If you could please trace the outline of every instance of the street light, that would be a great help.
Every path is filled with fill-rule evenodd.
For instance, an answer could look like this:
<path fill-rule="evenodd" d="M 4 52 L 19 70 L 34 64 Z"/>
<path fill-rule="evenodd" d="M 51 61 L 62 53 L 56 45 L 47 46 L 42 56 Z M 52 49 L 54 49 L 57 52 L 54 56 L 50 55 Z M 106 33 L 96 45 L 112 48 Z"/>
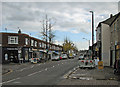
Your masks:
<path fill-rule="evenodd" d="M 82 38 L 88 41 L 90 47 L 90 40 L 89 40 L 85 38 Z"/>
<path fill-rule="evenodd" d="M 93 54 L 93 50 L 94 38 L 94 12 L 92 11 L 89 12 L 92 13 L 92 59 L 94 59 Z"/>

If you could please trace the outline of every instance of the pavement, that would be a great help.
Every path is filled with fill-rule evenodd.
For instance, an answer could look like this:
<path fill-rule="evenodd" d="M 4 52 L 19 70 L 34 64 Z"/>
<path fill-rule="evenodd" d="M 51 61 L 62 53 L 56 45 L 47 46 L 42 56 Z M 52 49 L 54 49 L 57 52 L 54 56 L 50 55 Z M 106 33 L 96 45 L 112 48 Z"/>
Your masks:
<path fill-rule="evenodd" d="M 113 68 L 109 67 L 104 67 L 104 69 L 100 70 L 98 68 L 92 69 L 81 69 L 77 67 L 75 71 L 73 68 L 73 72 L 72 72 L 68 74 L 67 75 L 64 80 L 59 83 L 58 85 L 115 85 L 119 86 L 118 85 L 120 86 L 120 75 L 114 75 L 113 70 Z"/>

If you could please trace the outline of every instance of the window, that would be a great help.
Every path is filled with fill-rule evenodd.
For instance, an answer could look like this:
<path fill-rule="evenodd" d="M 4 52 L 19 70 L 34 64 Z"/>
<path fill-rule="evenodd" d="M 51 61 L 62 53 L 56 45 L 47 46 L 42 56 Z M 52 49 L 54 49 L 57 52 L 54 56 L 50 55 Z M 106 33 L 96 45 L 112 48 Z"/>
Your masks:
<path fill-rule="evenodd" d="M 39 43 L 39 47 L 42 47 L 42 45 L 43 44 Z"/>
<path fill-rule="evenodd" d="M 42 48 L 44 48 L 44 43 L 42 43 Z"/>
<path fill-rule="evenodd" d="M 37 41 L 35 41 L 35 47 L 37 47 Z"/>
<path fill-rule="evenodd" d="M 114 30 L 116 30 L 116 23 L 114 23 Z"/>
<path fill-rule="evenodd" d="M 118 24 L 119 26 L 119 18 L 117 21 L 117 27 L 116 25 L 117 29 L 118 31 L 119 29 Z"/>
<path fill-rule="evenodd" d="M 28 38 L 25 38 L 25 44 L 28 45 L 28 40 L 29 42 Z"/>
<path fill-rule="evenodd" d="M 31 46 L 33 46 L 34 42 L 34 40 L 31 40 Z"/>
<path fill-rule="evenodd" d="M 18 44 L 18 36 L 8 36 L 8 44 Z"/>

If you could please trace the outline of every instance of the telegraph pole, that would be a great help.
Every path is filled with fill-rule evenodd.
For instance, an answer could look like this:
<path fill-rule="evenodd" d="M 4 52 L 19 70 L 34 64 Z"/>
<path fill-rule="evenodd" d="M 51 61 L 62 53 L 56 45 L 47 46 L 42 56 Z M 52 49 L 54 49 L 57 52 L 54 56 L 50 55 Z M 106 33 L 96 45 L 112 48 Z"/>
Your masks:
<path fill-rule="evenodd" d="M 47 57 L 48 53 L 48 47 L 47 44 L 48 46 L 47 41 L 48 43 L 47 38 L 48 34 L 47 36 L 48 27 L 48 23 L 47 14 L 46 15 L 46 60 L 48 60 L 48 55 Z"/>
<path fill-rule="evenodd" d="M 93 11 L 90 11 L 91 14 L 92 12 L 92 59 L 94 59 L 93 51 L 94 52 L 93 50 L 94 40 L 94 15 Z"/>

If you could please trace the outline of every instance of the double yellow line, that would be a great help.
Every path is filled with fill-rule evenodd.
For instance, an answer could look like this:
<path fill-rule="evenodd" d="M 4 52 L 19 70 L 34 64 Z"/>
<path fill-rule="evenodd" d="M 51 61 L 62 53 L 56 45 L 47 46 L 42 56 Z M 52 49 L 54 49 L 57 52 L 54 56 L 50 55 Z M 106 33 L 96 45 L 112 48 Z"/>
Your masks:
<path fill-rule="evenodd" d="M 12 69 L 8 69 L 10 70 L 6 73 L 2 75 L 6 75 L 13 72 L 13 70 Z"/>

